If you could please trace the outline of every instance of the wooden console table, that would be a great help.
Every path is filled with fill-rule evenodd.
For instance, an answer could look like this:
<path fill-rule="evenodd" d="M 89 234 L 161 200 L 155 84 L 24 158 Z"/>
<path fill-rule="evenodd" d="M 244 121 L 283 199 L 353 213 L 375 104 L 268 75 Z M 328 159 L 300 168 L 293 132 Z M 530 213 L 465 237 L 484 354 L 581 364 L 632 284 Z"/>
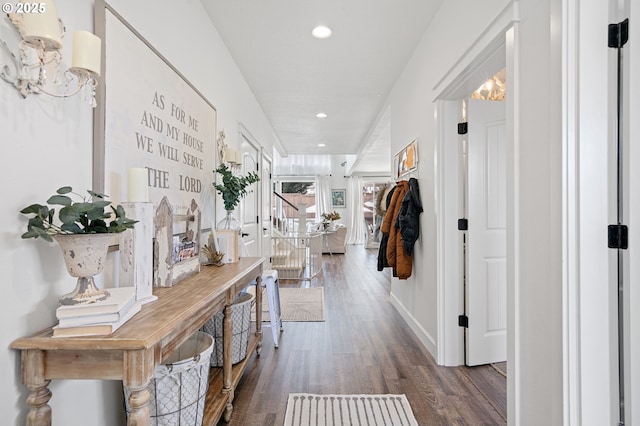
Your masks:
<path fill-rule="evenodd" d="M 30 390 L 26 402 L 30 409 L 25 423 L 29 426 L 51 425 L 50 391 L 48 385 L 52 379 L 87 379 L 120 380 L 132 391 L 128 401 L 131 409 L 127 419 L 127 426 L 149 425 L 150 419 L 148 384 L 153 375 L 153 370 L 190 336 L 203 326 L 215 313 L 224 308 L 223 333 L 223 369 L 213 368 L 210 373 L 210 384 L 206 400 L 204 425 L 215 425 L 224 413 L 226 422 L 230 419 L 235 388 L 254 348 L 259 355 L 262 342 L 261 317 L 261 291 L 256 291 L 256 313 L 255 334 L 250 337 L 247 358 L 232 367 L 232 328 L 231 305 L 236 295 L 252 281 L 256 281 L 260 287 L 264 258 L 243 258 L 237 263 L 227 264 L 221 267 L 207 266 L 199 273 L 170 288 L 154 288 L 159 300 L 144 306 L 140 312 L 110 336 L 61 338 L 52 338 L 50 328 L 32 336 L 18 339 L 11 344 L 12 348 L 21 350 L 22 368 L 22 381 Z"/>

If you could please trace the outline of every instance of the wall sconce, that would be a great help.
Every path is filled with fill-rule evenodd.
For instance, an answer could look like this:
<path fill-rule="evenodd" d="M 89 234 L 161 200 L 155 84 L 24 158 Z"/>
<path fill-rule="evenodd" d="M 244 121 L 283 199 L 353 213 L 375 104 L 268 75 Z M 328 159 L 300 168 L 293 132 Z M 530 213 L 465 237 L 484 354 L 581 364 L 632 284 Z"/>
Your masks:
<path fill-rule="evenodd" d="M 242 154 L 238 151 L 234 149 L 227 147 L 225 157 L 225 161 L 232 170 L 239 170 L 242 164 Z"/>
<path fill-rule="evenodd" d="M 29 3 L 24 1 L 14 4 L 4 3 L 3 10 L 20 35 L 18 58 L 5 41 L 0 38 L 0 44 L 6 51 L 13 65 L 1 64 L 0 78 L 13 85 L 24 98 L 31 93 L 44 93 L 51 96 L 64 98 L 73 96 L 85 89 L 85 98 L 92 107 L 96 107 L 95 91 L 101 66 L 101 39 L 88 31 L 76 31 L 73 35 L 72 65 L 66 70 L 60 70 L 62 58 L 61 49 L 65 28 L 58 16 L 56 8 L 52 0 L 41 0 L 37 3 Z M 54 73 L 53 82 L 49 81 L 48 73 Z M 75 80 L 76 86 L 72 85 Z"/>
<path fill-rule="evenodd" d="M 218 132 L 217 144 L 219 159 L 219 164 L 226 163 L 232 171 L 239 171 L 240 167 L 242 164 L 242 156 L 241 152 L 231 148 L 224 142 L 225 138 L 225 134 L 224 129 Z"/>

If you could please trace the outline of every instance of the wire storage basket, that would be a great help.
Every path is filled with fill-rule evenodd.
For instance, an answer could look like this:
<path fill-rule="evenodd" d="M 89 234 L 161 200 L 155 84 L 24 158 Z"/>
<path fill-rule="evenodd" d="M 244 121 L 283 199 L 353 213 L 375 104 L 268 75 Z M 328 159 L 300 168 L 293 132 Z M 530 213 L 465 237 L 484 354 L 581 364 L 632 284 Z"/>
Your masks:
<path fill-rule="evenodd" d="M 203 422 L 204 407 L 208 385 L 208 379 L 210 367 L 210 360 L 213 349 L 214 340 L 212 336 L 199 330 L 187 340 L 169 356 L 166 361 L 155 368 L 153 377 L 148 386 L 150 394 L 150 425 L 155 426 L 201 426 Z M 130 392 L 125 388 L 125 404 L 127 412 L 131 411 L 128 403 Z"/>
<path fill-rule="evenodd" d="M 246 358 L 250 332 L 251 318 L 251 310 L 255 297 L 252 293 L 241 293 L 235 299 L 231 307 L 231 313 L 233 325 L 232 330 L 232 364 L 236 364 Z M 214 338 L 215 342 L 211 359 L 211 367 L 221 367 L 223 364 L 223 319 L 224 315 L 223 310 L 218 312 L 203 326 L 202 331 L 211 334 Z"/>

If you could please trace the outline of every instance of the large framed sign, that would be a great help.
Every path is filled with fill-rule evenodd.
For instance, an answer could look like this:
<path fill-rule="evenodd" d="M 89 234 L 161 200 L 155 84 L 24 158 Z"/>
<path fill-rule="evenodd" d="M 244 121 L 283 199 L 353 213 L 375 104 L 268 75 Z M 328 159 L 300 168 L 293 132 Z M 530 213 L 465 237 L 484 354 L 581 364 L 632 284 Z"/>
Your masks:
<path fill-rule="evenodd" d="M 175 213 L 184 214 L 193 198 L 203 207 L 203 214 L 209 213 L 207 206 L 215 201 L 215 192 L 210 191 L 216 162 L 216 109 L 195 87 L 128 23 L 103 0 L 96 0 L 96 32 L 103 40 L 102 73 L 97 95 L 99 102 L 95 112 L 94 141 L 94 190 L 107 194 L 113 202 L 128 201 L 132 183 L 128 181 L 128 170 L 146 168 L 149 201 L 157 207 L 163 196 L 167 197 Z"/>

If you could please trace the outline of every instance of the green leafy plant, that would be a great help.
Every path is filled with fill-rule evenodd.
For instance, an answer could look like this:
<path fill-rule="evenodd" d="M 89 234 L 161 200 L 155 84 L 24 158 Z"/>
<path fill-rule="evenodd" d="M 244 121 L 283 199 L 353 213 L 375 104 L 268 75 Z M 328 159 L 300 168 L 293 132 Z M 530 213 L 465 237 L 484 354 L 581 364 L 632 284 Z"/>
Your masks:
<path fill-rule="evenodd" d="M 342 217 L 341 216 L 337 211 L 332 211 L 334 212 L 326 213 L 322 213 L 321 216 L 322 216 L 324 220 L 329 221 L 338 220 Z"/>
<path fill-rule="evenodd" d="M 221 163 L 215 171 L 221 175 L 222 175 L 222 184 L 213 183 L 218 193 L 222 196 L 225 210 L 229 211 L 234 210 L 238 204 L 240 199 L 244 197 L 248 194 L 247 188 L 250 184 L 260 181 L 259 176 L 255 172 L 250 172 L 245 176 L 235 176 L 225 163 Z"/>
<path fill-rule="evenodd" d="M 80 234 L 118 233 L 134 227 L 137 221 L 127 218 L 124 208 L 120 205 L 116 207 L 111 206 L 111 201 L 104 200 L 107 196 L 88 190 L 88 197 L 73 192 L 71 187 L 67 186 L 58 189 L 55 194 L 46 201 L 47 205 L 37 204 L 32 204 L 22 209 L 20 213 L 27 215 L 34 215 L 28 220 L 27 231 L 21 235 L 23 239 L 40 237 L 47 241 L 53 241 L 51 235 Z M 48 205 L 62 206 L 58 213 L 59 224 L 54 222 L 56 210 Z M 78 200 L 74 201 L 69 195 L 74 195 Z M 107 207 L 111 208 L 112 213 L 105 211 Z"/>

